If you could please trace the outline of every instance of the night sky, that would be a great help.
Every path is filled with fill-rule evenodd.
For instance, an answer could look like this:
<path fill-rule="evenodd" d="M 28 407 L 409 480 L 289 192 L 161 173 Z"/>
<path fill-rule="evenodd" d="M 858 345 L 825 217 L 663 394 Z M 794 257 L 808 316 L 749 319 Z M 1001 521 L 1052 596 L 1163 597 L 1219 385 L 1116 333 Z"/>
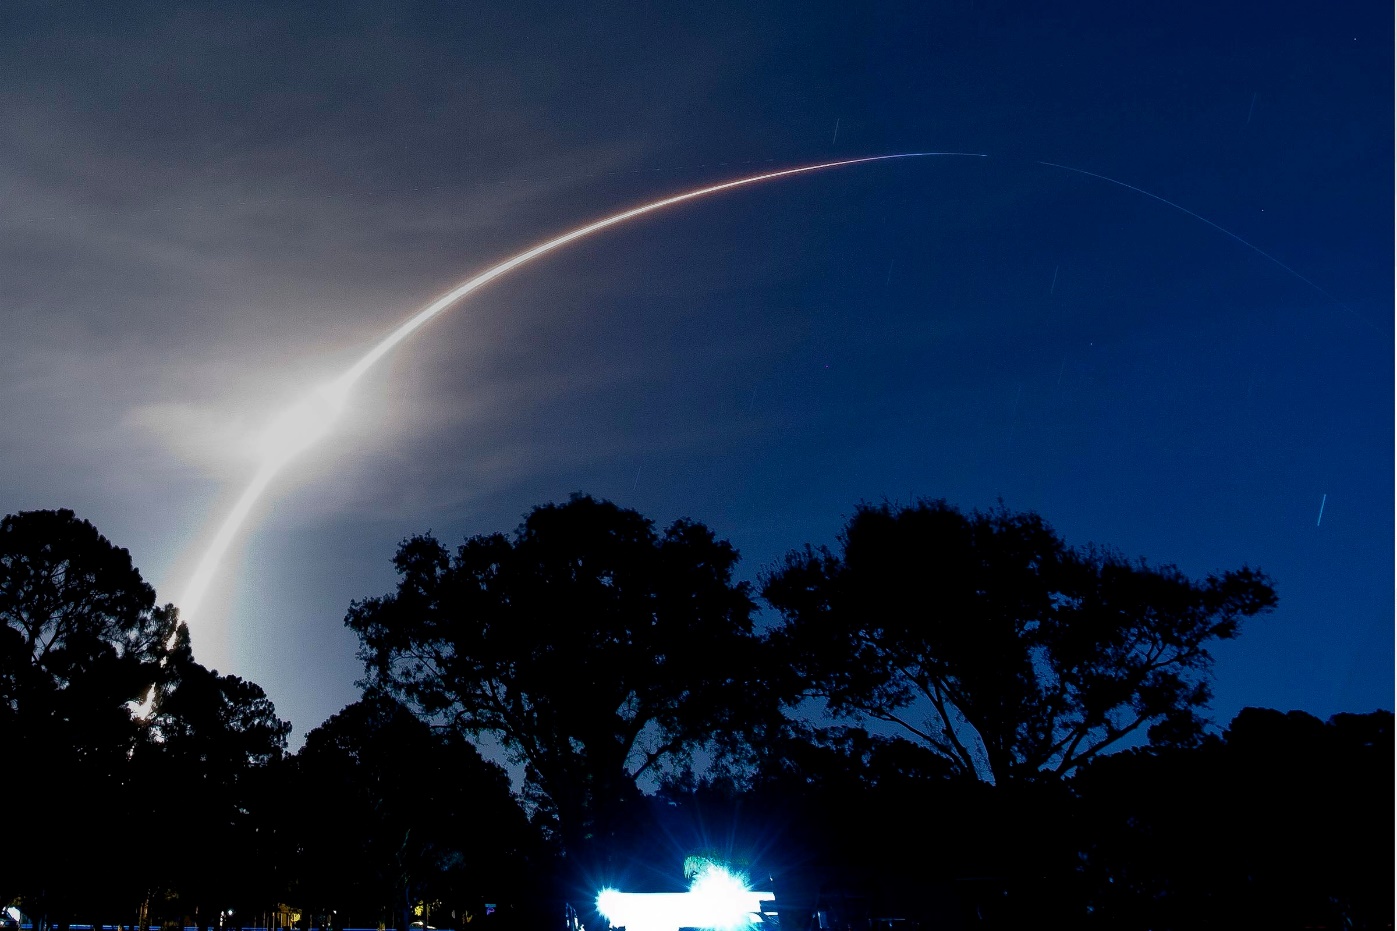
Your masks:
<path fill-rule="evenodd" d="M 341 623 L 350 601 L 391 590 L 397 542 L 428 529 L 446 542 L 516 527 L 529 508 L 582 490 L 667 522 L 692 516 L 735 544 L 747 579 L 803 543 L 830 544 L 857 502 L 944 497 L 960 507 L 1038 511 L 1073 544 L 1098 543 L 1197 575 L 1251 564 L 1273 576 L 1281 605 L 1217 651 L 1214 716 L 1222 725 L 1247 704 L 1327 715 L 1394 707 L 1393 26 L 1391 3 L 750 3 L 510 3 L 3 4 L 0 40 L 0 513 L 69 506 L 131 554 L 164 601 L 176 599 L 214 525 L 254 470 L 247 438 L 309 387 L 342 370 L 404 318 L 455 283 L 547 237 L 638 203 L 750 173 L 840 158 L 930 150 L 988 153 L 989 159 L 911 159 L 855 166 L 732 191 L 608 231 L 498 282 L 427 326 L 360 382 L 340 430 L 283 474 L 192 627 L 197 659 L 259 682 L 294 725 L 293 743 L 357 695 L 356 639 Z M 1065 164 L 1134 185 L 1208 218 L 1273 258 L 1147 195 L 1038 162 Z"/>

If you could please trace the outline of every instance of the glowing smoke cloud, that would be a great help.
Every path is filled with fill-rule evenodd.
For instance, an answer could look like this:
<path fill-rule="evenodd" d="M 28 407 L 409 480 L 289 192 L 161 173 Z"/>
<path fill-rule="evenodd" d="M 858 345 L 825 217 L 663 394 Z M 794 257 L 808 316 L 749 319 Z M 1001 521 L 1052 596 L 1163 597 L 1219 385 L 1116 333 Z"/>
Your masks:
<path fill-rule="evenodd" d="M 185 617 L 195 616 L 228 548 L 271 481 L 290 460 L 328 435 L 338 414 L 344 409 L 351 387 L 371 366 L 427 322 L 479 288 L 545 254 L 597 232 L 651 212 L 733 188 L 787 176 L 864 163 L 907 158 L 939 156 L 989 157 L 980 153 L 919 152 L 841 160 L 759 174 L 665 198 L 601 219 L 531 248 L 479 274 L 436 299 L 388 335 L 339 378 L 321 388 L 277 417 L 262 437 L 258 447 L 262 464 L 219 528 L 177 604 Z"/>

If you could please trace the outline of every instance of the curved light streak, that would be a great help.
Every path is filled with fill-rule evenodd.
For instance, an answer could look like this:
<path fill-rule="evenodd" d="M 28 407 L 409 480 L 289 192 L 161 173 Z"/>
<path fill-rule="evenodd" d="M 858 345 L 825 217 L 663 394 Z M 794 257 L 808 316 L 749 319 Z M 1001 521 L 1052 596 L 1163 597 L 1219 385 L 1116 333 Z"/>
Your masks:
<path fill-rule="evenodd" d="M 1137 186 L 1094 172 L 1070 166 L 1040 160 L 1038 164 L 1071 172 L 1098 179 L 1127 189 L 1165 204 L 1194 218 L 1222 233 L 1265 258 L 1324 296 L 1334 303 L 1342 305 L 1339 300 L 1323 288 L 1291 267 L 1235 233 L 1181 205 Z"/>
<path fill-rule="evenodd" d="M 1167 205 L 1213 228 L 1253 251 L 1305 284 L 1348 313 L 1359 323 L 1375 332 L 1383 332 L 1375 323 L 1293 268 L 1249 241 L 1217 223 L 1175 202 L 1132 184 L 1088 170 L 1039 160 L 1038 164 L 1098 179 L 1129 190 Z"/>
<path fill-rule="evenodd" d="M 374 364 L 422 326 L 479 288 L 550 252 L 608 228 L 649 213 L 723 191 L 778 178 L 846 166 L 897 159 L 940 156 L 988 158 L 987 154 L 954 152 L 915 152 L 840 160 L 763 173 L 702 188 L 654 201 L 604 218 L 534 246 L 490 268 L 437 298 L 386 336 L 341 376 L 301 400 L 275 419 L 259 442 L 262 460 L 257 471 L 220 526 L 178 602 L 182 616 L 196 615 L 229 547 L 269 484 L 287 463 L 328 434 L 347 401 L 352 386 Z"/>

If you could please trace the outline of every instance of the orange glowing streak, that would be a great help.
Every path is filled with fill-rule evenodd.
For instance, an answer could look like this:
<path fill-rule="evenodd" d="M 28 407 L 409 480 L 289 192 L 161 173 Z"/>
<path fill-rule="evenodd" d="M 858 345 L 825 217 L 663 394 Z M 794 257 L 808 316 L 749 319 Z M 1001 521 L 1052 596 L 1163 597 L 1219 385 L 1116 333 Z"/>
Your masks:
<path fill-rule="evenodd" d="M 763 173 L 698 189 L 652 202 L 603 218 L 530 248 L 494 266 L 440 296 L 385 337 L 340 377 L 291 407 L 274 420 L 262 442 L 262 464 L 217 531 L 178 603 L 182 616 L 195 616 L 224 556 L 261 495 L 287 462 L 328 433 L 334 418 L 344 406 L 353 384 L 376 362 L 430 320 L 484 285 L 554 250 L 608 228 L 649 213 L 726 190 L 788 176 L 865 163 L 917 157 L 950 156 L 987 158 L 986 154 L 951 152 L 918 152 L 847 159 Z"/>

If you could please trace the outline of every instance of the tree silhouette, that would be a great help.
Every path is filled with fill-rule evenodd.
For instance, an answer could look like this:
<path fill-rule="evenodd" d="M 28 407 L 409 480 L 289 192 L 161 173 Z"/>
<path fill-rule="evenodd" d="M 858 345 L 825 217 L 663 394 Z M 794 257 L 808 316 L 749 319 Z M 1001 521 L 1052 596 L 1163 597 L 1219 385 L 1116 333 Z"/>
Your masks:
<path fill-rule="evenodd" d="M 994 783 L 1062 777 L 1143 727 L 1156 742 L 1189 743 L 1202 731 L 1197 709 L 1208 701 L 1209 643 L 1237 636 L 1241 620 L 1273 607 L 1275 595 L 1263 574 L 1246 568 L 1194 582 L 1171 566 L 1154 568 L 1098 548 L 1072 550 L 1036 515 L 996 511 L 966 515 L 942 501 L 921 501 L 912 507 L 860 506 L 840 536 L 840 553 L 809 548 L 788 554 L 783 564 L 763 578 L 762 593 L 785 621 L 774 637 L 807 681 L 809 694 L 825 699 L 835 713 L 864 716 L 894 724 L 945 759 L 956 772 Z"/>
<path fill-rule="evenodd" d="M 535 507 L 511 539 L 502 534 L 472 537 L 452 555 L 431 536 L 414 537 L 400 546 L 395 562 L 401 577 L 395 595 L 354 603 L 345 622 L 359 635 L 370 680 L 465 733 L 493 735 L 524 768 L 526 792 L 561 833 L 571 855 L 604 835 L 639 794 L 637 782 L 703 747 L 734 748 L 737 735 L 778 710 L 754 684 L 761 678 L 762 646 L 752 630 L 752 603 L 746 585 L 731 580 L 737 552 L 701 524 L 681 519 L 660 534 L 640 513 L 577 494 L 566 504 Z"/>
<path fill-rule="evenodd" d="M 521 882 L 537 864 L 534 833 L 511 794 L 508 776 L 500 766 L 483 760 L 475 748 L 453 731 L 437 734 L 393 697 L 371 693 L 337 713 L 307 736 L 305 745 L 295 758 L 294 810 L 288 814 L 298 840 L 296 896 L 315 914 L 338 913 L 335 926 L 384 924 L 406 931 L 416 902 L 437 903 L 431 923 L 457 927 L 484 914 L 484 903 L 517 903 L 523 896 Z"/>
<path fill-rule="evenodd" d="M 774 884 L 783 917 L 825 911 L 827 927 L 888 927 L 878 921 L 893 915 L 908 922 L 901 927 L 974 928 L 1072 927 L 1083 911 L 1075 907 L 1077 855 L 1071 781 L 1049 780 L 993 786 L 978 780 L 957 778 L 947 760 L 919 741 L 852 728 L 795 729 L 769 749 L 742 800 L 747 829 L 763 828 L 772 861 L 782 866 Z"/>
<path fill-rule="evenodd" d="M 1393 713 L 1337 714 L 1326 723 L 1304 712 L 1245 708 L 1220 737 L 1211 737 L 1196 749 L 1139 749 L 1103 757 L 1084 768 L 1073 784 L 1083 801 L 1081 867 L 1091 908 L 1088 926 L 1114 929 L 1305 928 L 1388 928 L 1393 921 Z"/>
<path fill-rule="evenodd" d="M 68 510 L 20 512 L 0 519 L 0 735 L 8 761 L 0 777 L 0 798 L 7 799 L 6 832 L 11 839 L 0 854 L 1 896 L 18 900 L 39 923 L 67 921 L 74 912 L 134 908 L 129 900 L 133 862 L 115 857 L 105 847 L 81 842 L 85 837 L 118 837 L 129 833 L 132 791 L 126 763 L 140 736 L 133 705 L 147 696 L 156 679 L 165 645 L 177 622 L 173 606 L 157 607 L 155 593 L 133 566 L 130 556 Z"/>
<path fill-rule="evenodd" d="M 193 919 L 201 929 L 209 927 L 226 908 L 234 907 L 240 912 L 276 901 L 276 882 L 269 866 L 274 825 L 267 820 L 268 769 L 282 757 L 292 725 L 276 716 L 273 704 L 257 684 L 207 668 L 193 660 L 187 628 L 181 623 L 160 676 L 150 714 L 143 723 L 143 739 L 134 752 L 132 765 L 146 809 L 146 823 L 204 840 L 195 856 L 182 845 L 159 846 L 149 854 L 143 871 L 148 897 L 159 892 L 171 897 L 183 916 Z"/>
<path fill-rule="evenodd" d="M 0 703 L 11 722 L 40 724 L 40 728 L 25 728 L 26 737 L 39 738 L 38 730 L 53 734 L 80 756 L 89 757 L 113 746 L 124 752 L 133 736 L 131 703 L 144 699 L 154 682 L 165 645 L 177 624 L 173 607 L 156 608 L 154 590 L 140 577 L 126 550 L 114 546 L 87 521 L 77 519 L 71 510 L 23 512 L 0 520 L 0 617 L 4 623 L 0 652 L 5 672 L 0 675 Z"/>

